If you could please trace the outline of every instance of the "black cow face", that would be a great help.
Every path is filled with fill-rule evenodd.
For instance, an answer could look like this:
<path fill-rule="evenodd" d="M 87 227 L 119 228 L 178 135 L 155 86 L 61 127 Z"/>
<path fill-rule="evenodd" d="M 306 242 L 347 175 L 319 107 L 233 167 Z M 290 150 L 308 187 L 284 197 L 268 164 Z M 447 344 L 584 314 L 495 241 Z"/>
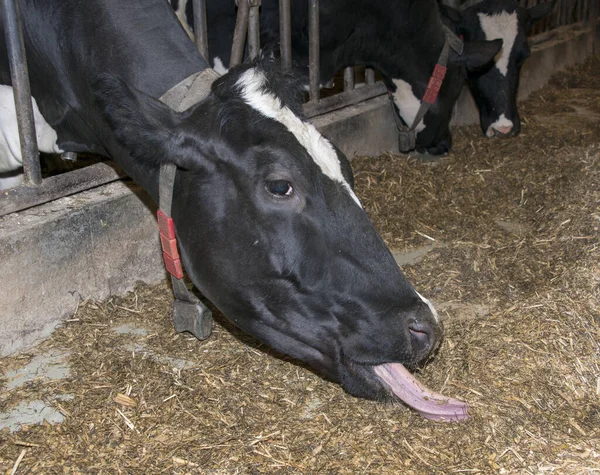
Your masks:
<path fill-rule="evenodd" d="M 500 40 L 490 41 L 465 41 L 461 56 L 451 49 L 448 61 L 447 72 L 436 100 L 431 106 L 425 116 L 415 128 L 417 133 L 416 138 L 417 151 L 434 155 L 446 154 L 451 149 L 451 137 L 449 126 L 453 108 L 465 80 L 465 71 L 474 71 L 491 62 L 496 54 L 500 51 L 502 44 Z M 384 77 L 387 85 L 392 94 L 397 112 L 405 124 L 412 125 L 424 97 L 437 58 L 429 53 L 429 57 L 434 59 L 428 62 L 415 60 L 408 72 L 403 73 L 403 79 L 390 77 Z M 443 45 L 443 40 L 439 43 Z"/>
<path fill-rule="evenodd" d="M 527 36 L 533 22 L 544 17 L 553 9 L 554 2 L 542 4 L 529 8 L 520 7 L 515 0 L 484 0 L 461 11 L 453 10 L 447 7 L 441 9 L 443 14 L 453 20 L 459 31 L 468 40 L 477 40 L 501 38 L 503 42 L 503 48 L 497 56 L 493 66 L 468 73 L 468 80 L 470 89 L 480 110 L 480 122 L 483 133 L 489 137 L 497 135 L 517 135 L 520 130 L 520 119 L 517 107 L 517 98 L 520 70 L 525 60 L 530 54 Z"/>
<path fill-rule="evenodd" d="M 175 113 L 158 101 L 133 90 L 116 79 L 104 79 L 97 96 L 115 133 L 136 159 L 158 165 L 167 159 L 178 166 L 172 211 L 185 268 L 196 286 L 235 324 L 268 345 L 306 362 L 353 394 L 371 398 L 386 397 L 388 389 L 374 369 L 390 362 L 413 366 L 432 352 L 442 333 L 433 307 L 412 288 L 400 271 L 388 249 L 375 230 L 353 191 L 351 170 L 346 158 L 315 129 L 295 114 L 296 105 L 286 99 L 287 83 L 266 65 L 241 65 L 215 82 L 210 97 L 184 113 Z"/>

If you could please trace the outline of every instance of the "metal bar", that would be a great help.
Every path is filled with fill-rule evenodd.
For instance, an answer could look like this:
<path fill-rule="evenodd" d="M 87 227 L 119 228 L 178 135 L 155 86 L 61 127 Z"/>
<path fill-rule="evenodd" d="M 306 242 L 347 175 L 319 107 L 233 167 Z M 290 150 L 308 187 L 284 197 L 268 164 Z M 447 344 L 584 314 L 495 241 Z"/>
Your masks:
<path fill-rule="evenodd" d="M 344 92 L 316 101 L 309 101 L 303 105 L 303 113 L 308 118 L 320 115 L 351 105 L 357 104 L 361 102 L 387 93 L 387 89 L 381 81 L 379 81 L 373 85 L 358 87 L 351 91 Z"/>
<path fill-rule="evenodd" d="M 1 4 L 4 12 L 4 24 L 8 54 L 16 111 L 21 149 L 25 176 L 25 183 L 39 185 L 42 181 L 41 170 L 40 166 L 30 88 L 22 28 L 16 0 L 2 0 Z"/>
<path fill-rule="evenodd" d="M 0 195 L 0 216 L 19 211 L 79 192 L 112 182 L 126 176 L 125 172 L 114 162 L 109 161 L 96 164 L 44 179 L 41 185 L 35 187 L 21 186 L 4 190 Z"/>
<path fill-rule="evenodd" d="M 207 24 L 206 7 L 206 0 L 193 0 L 193 24 L 196 47 L 208 64 L 209 61 Z"/>
<path fill-rule="evenodd" d="M 366 68 L 365 71 L 365 77 L 366 83 L 367 85 L 371 85 L 375 83 L 375 71 L 371 68 Z"/>
<path fill-rule="evenodd" d="M 248 25 L 249 9 L 249 0 L 240 0 L 238 6 L 238 10 L 237 14 L 230 60 L 230 68 L 241 63 L 243 56 L 244 49 Z"/>
<path fill-rule="evenodd" d="M 349 66 L 344 69 L 344 91 L 349 91 L 354 89 L 355 85 L 354 71 L 354 67 L 353 66 Z"/>
<path fill-rule="evenodd" d="M 319 101 L 320 72 L 320 42 L 319 19 L 319 0 L 309 0 L 309 9 L 308 13 L 309 29 L 309 95 L 310 101 Z"/>
<path fill-rule="evenodd" d="M 290 0 L 279 0 L 280 35 L 280 53 L 282 60 L 282 67 L 287 70 L 291 69 L 292 61 L 291 32 L 291 15 Z"/>
<path fill-rule="evenodd" d="M 252 60 L 257 57 L 260 51 L 260 34 L 259 13 L 259 9 L 261 4 L 261 0 L 250 0 L 249 18 L 248 25 L 248 45 L 249 55 Z"/>

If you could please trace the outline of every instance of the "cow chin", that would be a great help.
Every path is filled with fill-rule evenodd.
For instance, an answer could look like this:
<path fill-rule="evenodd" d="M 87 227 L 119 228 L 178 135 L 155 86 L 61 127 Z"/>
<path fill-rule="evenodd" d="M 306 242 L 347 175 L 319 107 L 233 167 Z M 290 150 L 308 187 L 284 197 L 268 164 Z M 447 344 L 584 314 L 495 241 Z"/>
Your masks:
<path fill-rule="evenodd" d="M 363 364 L 342 356 L 338 369 L 339 382 L 346 392 L 356 397 L 380 401 L 393 402 L 399 400 L 382 381 L 380 377 L 376 374 L 376 368 L 389 363 L 371 364 Z M 393 364 L 397 364 L 411 369 L 415 369 L 423 362 L 429 359 L 431 353 L 424 355 L 418 355 L 409 362 L 393 362 Z"/>
<path fill-rule="evenodd" d="M 418 153 L 438 156 L 442 156 L 448 154 L 451 149 L 452 142 L 449 130 L 441 139 L 434 141 L 423 141 L 419 139 L 419 135 L 417 138 L 416 150 Z"/>
<path fill-rule="evenodd" d="M 430 345 L 424 345 L 419 338 L 415 339 L 413 330 L 408 330 L 387 340 L 383 336 L 378 340 L 382 347 L 381 351 L 368 349 L 366 354 L 352 342 L 321 327 L 307 324 L 310 319 L 304 319 L 298 314 L 292 319 L 297 322 L 304 320 L 294 331 L 290 328 L 294 325 L 279 326 L 274 315 L 258 318 L 250 318 L 246 311 L 237 319 L 235 309 L 225 309 L 229 315 L 234 314 L 232 321 L 243 330 L 283 354 L 287 354 L 311 368 L 314 372 L 332 382 L 340 384 L 346 392 L 354 396 L 367 399 L 385 401 L 398 400 L 375 373 L 375 368 L 388 363 L 398 364 L 413 369 L 428 359 L 437 348 L 442 332 L 441 324 L 435 324 L 433 328 L 435 336 Z"/>
<path fill-rule="evenodd" d="M 340 378 L 339 382 L 346 392 L 354 396 L 371 400 L 388 401 L 392 401 L 395 399 L 389 391 L 384 386 L 374 372 L 374 366 L 361 364 L 346 359 L 344 363 L 340 366 L 339 374 Z"/>

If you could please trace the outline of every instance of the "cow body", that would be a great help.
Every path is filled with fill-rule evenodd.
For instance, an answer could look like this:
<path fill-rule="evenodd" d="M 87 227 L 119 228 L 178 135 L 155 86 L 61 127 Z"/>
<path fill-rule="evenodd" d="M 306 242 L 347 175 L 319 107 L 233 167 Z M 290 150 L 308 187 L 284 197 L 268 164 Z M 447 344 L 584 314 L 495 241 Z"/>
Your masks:
<path fill-rule="evenodd" d="M 533 23 L 550 13 L 554 5 L 554 1 L 527 8 L 521 7 L 516 0 L 477 0 L 464 3 L 453 2 L 452 6 L 441 6 L 442 15 L 452 22 L 458 33 L 464 36 L 465 40 L 503 39 L 503 47 L 492 65 L 486 68 L 468 73 L 468 85 L 480 111 L 480 123 L 483 133 L 490 138 L 496 135 L 513 136 L 520 132 L 520 119 L 517 106 L 517 97 L 520 71 L 524 62 L 530 54 L 527 36 Z"/>
<path fill-rule="evenodd" d="M 366 0 L 323 0 L 319 3 L 320 13 L 320 79 L 322 84 L 331 82 L 335 73 L 345 66 L 362 65 L 377 69 L 382 75 L 386 85 L 392 96 L 397 112 L 406 124 L 412 125 L 443 47 L 446 37 L 436 0 L 385 2 L 374 2 Z M 462 57 L 451 51 L 448 63 L 448 70 L 437 99 L 425 116 L 416 126 L 416 142 L 418 150 L 441 155 L 452 147 L 449 126 L 452 109 L 465 79 L 465 67 L 473 68 L 490 61 L 500 48 L 500 42 L 483 41 L 466 44 Z M 207 5 L 209 44 L 211 60 L 216 67 L 227 66 L 235 22 L 235 5 L 233 1 L 210 0 Z M 291 28 L 293 55 L 297 67 L 304 78 L 308 78 L 308 1 L 300 0 L 291 2 Z M 262 0 L 260 17 L 261 46 L 271 48 L 279 44 L 279 0 Z M 186 20 L 191 23 L 191 10 Z"/>
<path fill-rule="evenodd" d="M 407 282 L 352 191 L 352 173 L 346 158 L 310 124 L 297 117 L 299 104 L 289 79 L 271 60 L 242 65 L 214 82 L 208 96 L 185 111 L 177 113 L 156 99 L 188 76 L 207 68 L 165 0 L 20 0 L 20 5 L 33 94 L 43 115 L 58 134 L 58 147 L 67 152 L 91 151 L 114 158 L 156 201 L 159 169 L 165 163 L 177 165 L 172 212 L 184 267 L 195 286 L 238 326 L 265 343 L 307 363 L 357 396 L 385 398 L 410 381 L 399 368 L 419 362 L 434 349 L 442 331 L 433 307 Z M 0 81 L 9 84 L 6 56 L 0 59 Z M 459 413 L 466 415 L 464 406 L 447 410 Z"/>

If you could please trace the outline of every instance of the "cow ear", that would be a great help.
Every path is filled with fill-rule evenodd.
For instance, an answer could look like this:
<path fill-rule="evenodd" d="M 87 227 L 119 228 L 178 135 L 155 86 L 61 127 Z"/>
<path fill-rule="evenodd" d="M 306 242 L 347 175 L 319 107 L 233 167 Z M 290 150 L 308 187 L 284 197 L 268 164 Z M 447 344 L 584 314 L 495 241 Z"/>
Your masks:
<path fill-rule="evenodd" d="M 131 87 L 117 77 L 107 74 L 103 74 L 98 78 L 93 87 L 95 98 L 116 138 L 129 152 L 133 158 L 158 165 L 170 162 L 181 168 L 190 169 L 195 165 L 192 160 L 193 154 L 181 153 L 185 137 L 179 126 L 185 113 L 177 113 L 158 100 Z"/>
<path fill-rule="evenodd" d="M 552 0 L 551 2 L 539 4 L 531 7 L 527 9 L 530 19 L 533 22 L 543 18 L 551 12 L 555 6 L 556 0 Z"/>
<path fill-rule="evenodd" d="M 502 48 L 503 41 L 500 38 L 495 40 L 487 41 L 465 41 L 462 55 L 459 55 L 452 51 L 449 60 L 449 64 L 459 64 L 465 66 L 468 71 L 476 71 L 491 63 Z"/>

